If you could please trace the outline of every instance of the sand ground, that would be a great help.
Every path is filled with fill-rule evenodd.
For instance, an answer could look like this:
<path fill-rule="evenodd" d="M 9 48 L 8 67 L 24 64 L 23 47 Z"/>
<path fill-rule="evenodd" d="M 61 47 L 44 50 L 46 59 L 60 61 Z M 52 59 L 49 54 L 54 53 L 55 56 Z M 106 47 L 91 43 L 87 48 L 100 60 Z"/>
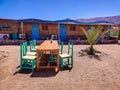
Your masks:
<path fill-rule="evenodd" d="M 107 45 L 95 45 L 95 48 L 100 51 L 104 52 L 104 55 L 102 55 L 98 57 L 85 56 L 81 56 L 78 52 L 82 49 L 83 49 L 89 46 L 87 45 L 74 45 L 74 65 L 72 70 L 70 71 L 66 69 L 67 70 L 61 70 L 57 73 L 53 70 L 55 69 L 43 69 L 39 71 L 36 71 L 32 72 L 29 70 L 24 70 L 21 72 L 19 72 L 19 64 L 20 58 L 19 53 L 20 55 L 19 48 L 21 47 L 17 46 L 0 46 L 0 90 L 120 90 L 120 45 L 114 44 L 109 44 Z M 66 52 L 67 46 L 65 46 L 65 51 L 63 52 Z"/>

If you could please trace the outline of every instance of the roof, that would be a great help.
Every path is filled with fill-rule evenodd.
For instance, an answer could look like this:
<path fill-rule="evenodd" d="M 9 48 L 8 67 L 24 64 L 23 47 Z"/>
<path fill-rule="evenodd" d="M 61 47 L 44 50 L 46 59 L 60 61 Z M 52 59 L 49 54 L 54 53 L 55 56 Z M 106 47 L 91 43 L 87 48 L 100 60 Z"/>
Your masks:
<path fill-rule="evenodd" d="M 102 20 L 102 21 L 91 22 L 87 22 L 84 24 L 103 24 L 101 25 L 106 24 L 104 25 L 108 24 L 106 25 L 111 24 L 116 24 L 114 22 L 110 22 Z"/>
<path fill-rule="evenodd" d="M 52 21 L 46 20 L 36 19 L 33 18 L 29 19 L 20 19 L 16 21 L 23 22 L 32 22 L 45 23 L 55 23 Z"/>
<path fill-rule="evenodd" d="M 80 22 L 76 20 L 74 20 L 67 18 L 68 19 L 59 20 L 53 21 L 59 23 L 72 24 L 85 24 L 82 22 Z"/>
<path fill-rule="evenodd" d="M 107 25 L 116 24 L 114 22 L 110 22 L 102 20 L 103 21 L 89 22 L 82 22 L 75 20 L 70 19 L 68 18 L 61 20 L 57 20 L 53 21 L 47 20 L 36 19 L 32 18 L 28 19 L 17 19 L 19 20 L 11 19 L 6 19 L 0 18 L 0 20 L 10 21 L 15 22 L 31 22 L 44 23 L 50 23 L 63 24 L 80 24 L 84 25 L 88 24 L 92 25 L 99 24 L 103 25 Z"/>
<path fill-rule="evenodd" d="M 0 18 L 0 20 L 9 21 L 16 22 L 18 21 L 14 19 L 10 19 Z"/>

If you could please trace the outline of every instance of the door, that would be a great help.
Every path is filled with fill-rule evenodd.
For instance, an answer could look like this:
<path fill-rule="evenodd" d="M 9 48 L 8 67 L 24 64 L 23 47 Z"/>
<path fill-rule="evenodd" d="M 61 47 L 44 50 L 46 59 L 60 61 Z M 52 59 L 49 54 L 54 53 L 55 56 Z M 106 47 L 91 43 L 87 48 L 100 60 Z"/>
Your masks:
<path fill-rule="evenodd" d="M 88 31 L 91 30 L 91 26 L 88 26 Z"/>
<path fill-rule="evenodd" d="M 66 39 L 66 26 L 64 25 L 60 25 L 60 40 L 65 41 Z"/>
<path fill-rule="evenodd" d="M 108 35 L 111 36 L 110 33 L 111 35 L 110 31 L 111 33 L 111 25 L 108 25 Z"/>
<path fill-rule="evenodd" d="M 37 24 L 32 24 L 32 39 L 34 40 L 38 40 L 39 38 L 39 25 Z"/>

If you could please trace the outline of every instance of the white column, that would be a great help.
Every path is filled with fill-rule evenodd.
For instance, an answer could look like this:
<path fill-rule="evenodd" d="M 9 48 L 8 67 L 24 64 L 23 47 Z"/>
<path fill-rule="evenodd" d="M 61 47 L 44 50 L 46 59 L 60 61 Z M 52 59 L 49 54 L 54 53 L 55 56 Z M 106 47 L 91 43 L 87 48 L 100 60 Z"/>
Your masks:
<path fill-rule="evenodd" d="M 21 27 L 22 35 L 24 32 L 24 28 L 23 30 L 24 25 L 22 21 L 21 23 Z"/>

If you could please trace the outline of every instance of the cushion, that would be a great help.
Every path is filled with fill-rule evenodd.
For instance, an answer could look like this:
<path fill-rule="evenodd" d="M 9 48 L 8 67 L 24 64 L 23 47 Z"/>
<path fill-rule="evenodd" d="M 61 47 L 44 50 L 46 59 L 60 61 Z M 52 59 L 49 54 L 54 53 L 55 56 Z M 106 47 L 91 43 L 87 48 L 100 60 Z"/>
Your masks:
<path fill-rule="evenodd" d="M 63 58 L 71 57 L 72 56 L 66 53 L 62 54 L 60 54 L 60 57 Z"/>
<path fill-rule="evenodd" d="M 32 60 L 36 59 L 36 56 L 35 56 L 26 55 L 21 58 L 24 59 Z"/>
<path fill-rule="evenodd" d="M 34 49 L 30 49 L 36 51 L 36 48 L 32 48 Z"/>
<path fill-rule="evenodd" d="M 36 52 L 27 52 L 27 55 L 30 55 L 35 56 L 36 54 Z"/>

